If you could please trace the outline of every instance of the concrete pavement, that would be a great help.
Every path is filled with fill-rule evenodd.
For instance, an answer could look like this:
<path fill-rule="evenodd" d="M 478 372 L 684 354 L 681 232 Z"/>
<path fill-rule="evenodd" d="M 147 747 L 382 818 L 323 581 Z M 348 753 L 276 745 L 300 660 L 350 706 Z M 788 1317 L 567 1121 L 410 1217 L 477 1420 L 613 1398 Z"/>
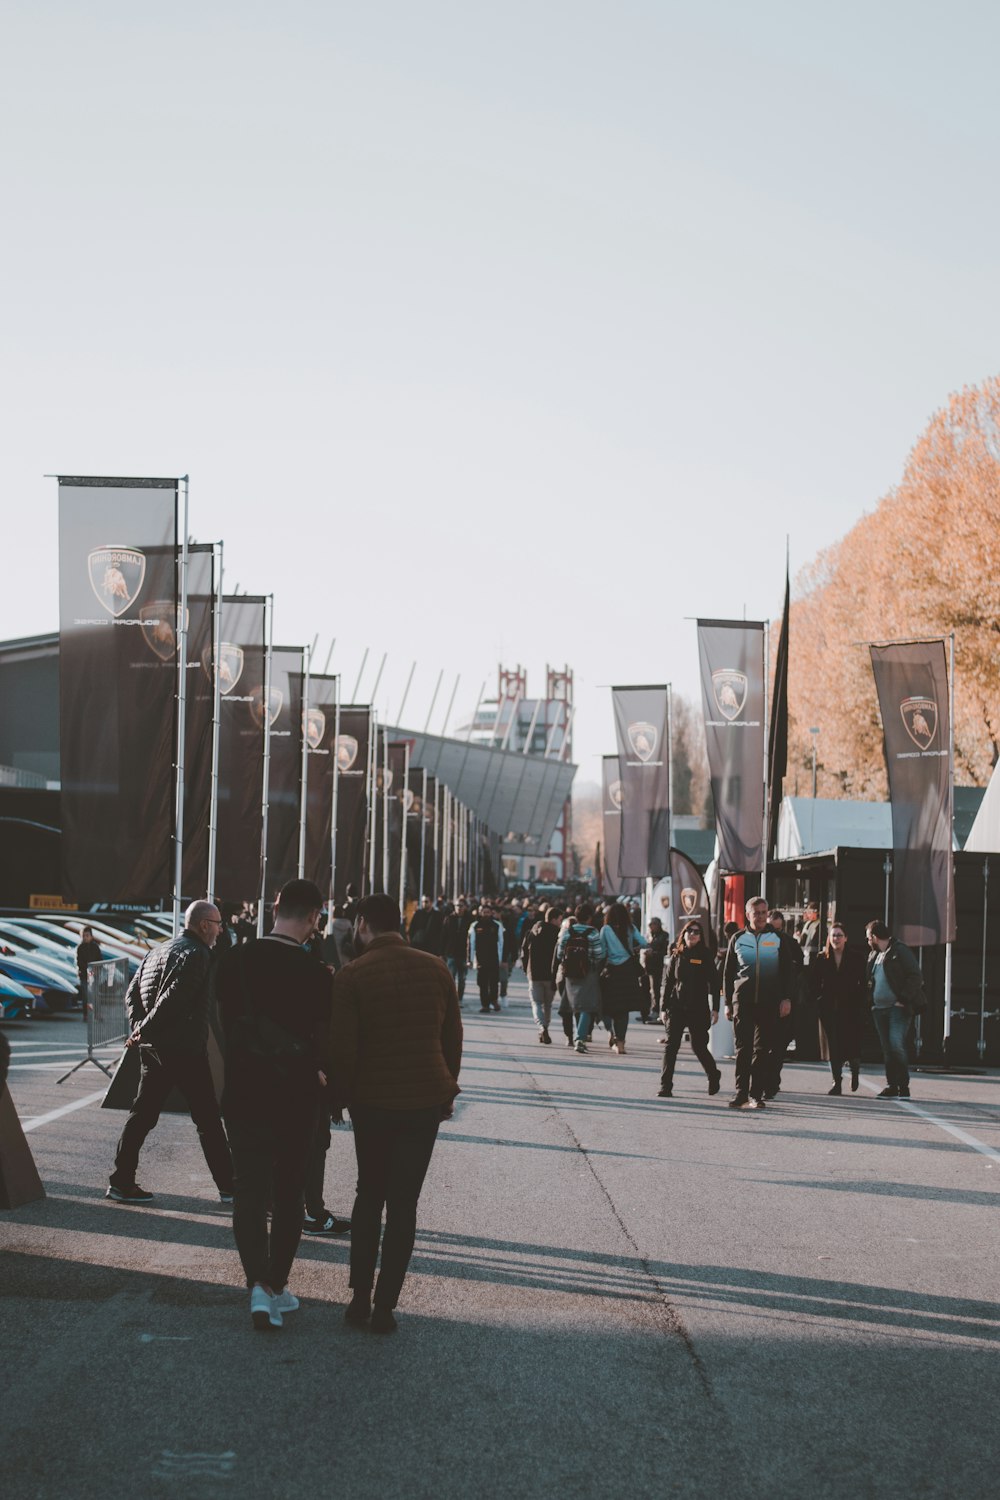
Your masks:
<path fill-rule="evenodd" d="M 830 1100 L 822 1067 L 789 1067 L 780 1100 L 759 1115 L 726 1110 L 732 1065 L 719 1098 L 709 1100 L 700 1068 L 683 1050 L 672 1101 L 658 1101 L 658 1032 L 633 1024 L 626 1057 L 611 1056 L 601 1033 L 588 1056 L 537 1044 L 522 984 L 514 984 L 508 1012 L 480 1019 L 468 997 L 463 1091 L 454 1121 L 443 1127 L 422 1201 L 416 1252 L 399 1311 L 400 1333 L 384 1340 L 345 1327 L 347 1245 L 305 1240 L 292 1284 L 304 1303 L 275 1336 L 253 1334 L 229 1228 L 186 1117 L 164 1117 L 145 1151 L 139 1180 L 157 1192 L 155 1208 L 118 1207 L 102 1198 L 121 1116 L 90 1104 L 48 1120 L 53 1111 L 101 1089 L 100 1074 L 88 1067 L 57 1089 L 57 1051 L 79 1045 L 79 1020 L 7 1026 L 15 1048 L 12 1093 L 30 1139 L 49 1197 L 1 1219 L 4 1493 L 13 1499 L 134 1495 L 293 1497 L 319 1485 L 357 1500 L 578 1496 L 988 1497 L 997 1493 L 993 1415 L 1000 1395 L 997 1214 L 1000 1166 L 1000 1085 L 996 1076 L 915 1078 L 913 1111 L 863 1091 Z M 349 1213 L 353 1181 L 351 1134 L 337 1130 L 328 1162 L 328 1205 Z"/>

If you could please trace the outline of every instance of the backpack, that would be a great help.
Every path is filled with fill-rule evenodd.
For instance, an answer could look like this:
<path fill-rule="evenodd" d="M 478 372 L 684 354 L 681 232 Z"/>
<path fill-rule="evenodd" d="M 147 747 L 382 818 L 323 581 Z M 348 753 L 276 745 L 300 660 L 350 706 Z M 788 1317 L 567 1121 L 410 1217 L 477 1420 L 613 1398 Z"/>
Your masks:
<path fill-rule="evenodd" d="M 587 978 L 591 971 L 590 954 L 590 929 L 581 930 L 574 926 L 570 930 L 562 961 L 564 976 L 572 980 L 582 980 Z"/>

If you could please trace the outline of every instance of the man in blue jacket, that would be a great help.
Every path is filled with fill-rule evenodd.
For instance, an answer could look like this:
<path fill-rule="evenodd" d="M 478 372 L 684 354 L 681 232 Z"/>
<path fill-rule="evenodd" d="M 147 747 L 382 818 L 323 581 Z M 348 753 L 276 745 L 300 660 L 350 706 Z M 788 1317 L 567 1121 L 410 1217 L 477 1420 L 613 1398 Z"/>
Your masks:
<path fill-rule="evenodd" d="M 772 1047 L 777 1023 L 790 1014 L 794 976 L 787 945 L 769 924 L 767 900 L 757 897 L 746 902 L 746 927 L 731 938 L 724 965 L 723 980 L 727 1019 L 733 1020 L 736 1046 L 736 1092 L 728 1107 L 762 1109 L 770 1081 Z"/>

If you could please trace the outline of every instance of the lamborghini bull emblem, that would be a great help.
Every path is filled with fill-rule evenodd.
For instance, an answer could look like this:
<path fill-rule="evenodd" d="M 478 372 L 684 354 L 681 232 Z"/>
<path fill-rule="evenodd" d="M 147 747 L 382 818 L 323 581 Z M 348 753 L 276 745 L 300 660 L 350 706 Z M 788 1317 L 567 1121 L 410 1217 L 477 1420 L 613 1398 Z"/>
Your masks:
<path fill-rule="evenodd" d="M 936 701 L 926 697 L 908 697 L 901 702 L 900 709 L 904 725 L 911 739 L 919 749 L 927 749 L 934 740 L 938 725 L 938 713 Z"/>
<path fill-rule="evenodd" d="M 304 716 L 304 726 L 309 750 L 315 751 L 320 747 L 325 733 L 326 725 L 326 716 L 320 708 L 309 708 Z"/>
<path fill-rule="evenodd" d="M 733 669 L 720 669 L 712 673 L 712 683 L 714 696 L 719 710 L 727 720 L 732 721 L 739 717 L 745 705 L 748 691 L 748 679 L 746 673 Z"/>
<path fill-rule="evenodd" d="M 146 560 L 144 554 L 137 549 L 121 546 L 105 546 L 90 551 L 88 558 L 88 570 L 91 587 L 100 604 L 116 619 L 126 612 L 141 592 L 146 572 Z"/>
<path fill-rule="evenodd" d="M 404 814 L 409 815 L 414 807 L 415 795 L 413 791 L 406 787 L 403 796 Z"/>
<path fill-rule="evenodd" d="M 264 703 L 265 697 L 263 685 L 257 685 L 250 691 L 250 712 L 254 722 L 258 727 L 263 728 L 264 722 Z M 269 690 L 268 717 L 270 726 L 274 725 L 280 714 L 284 701 L 284 696 L 282 690 L 272 686 Z"/>
<path fill-rule="evenodd" d="M 163 662 L 168 662 L 175 656 L 178 645 L 177 634 L 178 608 L 174 601 L 158 600 L 142 607 L 139 613 L 142 635 L 149 649 Z"/>
<path fill-rule="evenodd" d="M 648 722 L 641 721 L 628 725 L 627 734 L 630 747 L 639 760 L 644 764 L 648 763 L 655 754 L 659 740 L 659 733 L 656 727 Z"/>
<path fill-rule="evenodd" d="M 221 642 L 217 648 L 216 657 L 219 675 L 219 691 L 224 695 L 232 692 L 240 680 L 244 669 L 244 650 L 234 643 Z M 206 647 L 202 654 L 202 665 L 207 677 L 212 680 L 212 652 L 210 647 Z"/>
<path fill-rule="evenodd" d="M 692 888 L 686 887 L 680 891 L 680 899 L 683 912 L 688 916 L 692 915 L 697 911 L 698 905 L 698 894 L 696 890 Z"/>
<path fill-rule="evenodd" d="M 343 774 L 351 770 L 355 763 L 359 752 L 359 743 L 356 737 L 344 734 L 338 737 L 337 743 L 336 756 L 338 771 Z"/>
<path fill-rule="evenodd" d="M 623 802 L 623 785 L 620 779 L 611 782 L 608 789 L 609 793 L 609 798 L 614 808 L 620 812 Z"/>

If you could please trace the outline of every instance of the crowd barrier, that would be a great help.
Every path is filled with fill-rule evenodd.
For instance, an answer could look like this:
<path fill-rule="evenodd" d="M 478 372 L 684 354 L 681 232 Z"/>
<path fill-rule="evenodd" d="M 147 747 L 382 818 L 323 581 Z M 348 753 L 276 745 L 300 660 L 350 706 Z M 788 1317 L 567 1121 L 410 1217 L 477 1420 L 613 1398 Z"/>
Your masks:
<path fill-rule="evenodd" d="M 89 963 L 87 971 L 87 1055 L 56 1082 L 61 1083 L 90 1062 L 111 1078 L 112 1070 L 94 1056 L 94 1052 L 125 1041 L 129 1033 L 125 1002 L 129 981 L 129 967 L 126 958 Z"/>

